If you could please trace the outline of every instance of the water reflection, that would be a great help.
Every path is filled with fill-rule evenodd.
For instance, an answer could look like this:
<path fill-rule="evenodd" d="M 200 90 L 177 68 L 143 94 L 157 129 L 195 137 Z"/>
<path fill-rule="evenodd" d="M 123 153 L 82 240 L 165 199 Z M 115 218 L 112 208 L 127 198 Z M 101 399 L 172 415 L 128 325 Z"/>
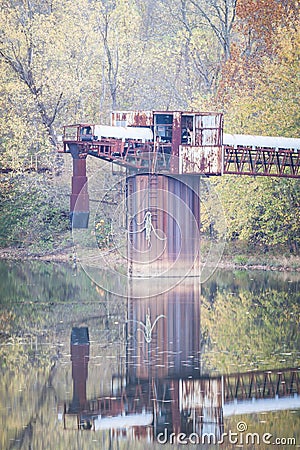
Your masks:
<path fill-rule="evenodd" d="M 75 276 L 71 266 L 36 262 L 0 262 L 0 281 L 1 285 L 0 338 L 1 367 L 0 400 L 1 422 L 0 449 L 46 448 L 103 449 L 154 448 L 161 432 L 161 440 L 175 432 L 200 433 L 211 432 L 217 437 L 231 428 L 236 432 L 236 421 L 246 420 L 250 431 L 280 433 L 279 437 L 299 436 L 299 322 L 299 275 L 261 272 L 219 271 L 201 287 L 190 281 L 161 296 L 147 298 L 147 285 L 130 285 L 133 296 L 123 300 L 109 295 L 91 282 L 80 269 Z M 141 290 L 144 295 L 138 299 Z"/>
<path fill-rule="evenodd" d="M 135 283 L 130 289 L 135 291 L 133 297 L 128 299 L 127 315 L 126 356 L 118 365 L 119 371 L 111 376 L 109 389 L 87 398 L 88 367 L 90 347 L 89 332 L 87 327 L 74 327 L 71 332 L 71 353 L 73 388 L 73 396 L 71 401 L 66 401 L 60 407 L 59 416 L 63 423 L 64 429 L 90 430 L 108 432 L 111 439 L 127 438 L 131 440 L 145 439 L 149 442 L 172 442 L 172 437 L 179 436 L 181 432 L 199 442 L 207 435 L 216 442 L 226 433 L 225 418 L 239 414 L 250 414 L 271 411 L 279 411 L 300 408 L 300 371 L 298 367 L 279 369 L 261 370 L 213 375 L 208 374 L 203 364 L 201 343 L 200 304 L 200 285 L 194 279 L 189 279 L 172 290 L 159 296 L 137 300 L 138 291 L 147 289 L 146 283 Z"/>

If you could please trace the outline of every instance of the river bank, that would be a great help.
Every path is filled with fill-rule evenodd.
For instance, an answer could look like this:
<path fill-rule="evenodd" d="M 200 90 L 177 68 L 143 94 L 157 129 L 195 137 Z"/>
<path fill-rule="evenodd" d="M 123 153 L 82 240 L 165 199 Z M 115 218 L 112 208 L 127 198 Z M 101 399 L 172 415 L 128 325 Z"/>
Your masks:
<path fill-rule="evenodd" d="M 300 272 L 300 256 L 296 255 L 286 255 L 273 253 L 269 255 L 257 253 L 233 252 L 229 245 L 218 264 L 218 267 L 222 269 L 233 269 L 237 270 L 241 269 L 248 270 L 256 270 L 296 272 Z M 11 260 L 36 260 L 63 263 L 70 263 L 79 262 L 76 256 L 73 246 L 67 246 L 65 248 L 53 251 L 46 252 L 41 254 L 32 252 L 25 248 L 0 248 L 0 259 Z M 124 261 L 120 259 L 120 264 L 124 264 Z"/>

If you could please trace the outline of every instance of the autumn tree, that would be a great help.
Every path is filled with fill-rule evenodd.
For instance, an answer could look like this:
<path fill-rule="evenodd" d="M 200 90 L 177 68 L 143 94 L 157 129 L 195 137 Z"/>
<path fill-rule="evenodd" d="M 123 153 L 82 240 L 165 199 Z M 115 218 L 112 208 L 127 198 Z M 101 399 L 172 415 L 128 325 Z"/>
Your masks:
<path fill-rule="evenodd" d="M 232 36 L 232 30 L 235 19 L 236 2 L 232 0 L 215 0 L 207 2 L 188 0 L 167 0 L 160 3 L 160 12 L 165 15 L 165 20 L 169 25 L 169 41 L 175 65 L 174 69 L 176 73 L 174 80 L 174 95 L 184 108 L 191 108 L 198 97 L 210 95 L 214 92 L 217 86 L 220 70 L 224 62 L 229 58 Z"/>
<path fill-rule="evenodd" d="M 51 62 L 49 58 L 51 51 L 55 51 L 55 45 L 57 40 L 52 37 L 57 31 L 54 26 L 54 14 L 52 2 L 41 2 L 6 2 L 2 3 L 1 12 L 1 19 L 3 24 L 1 36 L 1 47 L 0 54 L 6 64 L 7 63 L 18 80 L 22 82 L 27 88 L 30 95 L 30 99 L 34 102 L 36 109 L 40 116 L 41 120 L 49 135 L 52 144 L 56 146 L 56 135 L 54 129 L 54 122 L 58 113 L 64 105 L 63 98 L 63 91 L 57 88 L 56 95 L 49 96 L 49 83 L 48 79 Z M 45 60 L 45 50 L 46 46 L 48 50 L 48 60 Z"/>
<path fill-rule="evenodd" d="M 290 7 L 297 2 L 278 2 L 274 0 L 269 0 L 262 2 L 239 0 L 237 7 L 236 30 L 236 38 L 232 48 L 231 57 L 223 67 L 217 95 L 213 100 L 226 114 L 226 123 L 230 130 L 246 133 L 261 134 L 286 135 L 291 137 L 297 135 L 297 126 L 299 114 L 296 107 L 299 86 L 297 73 L 299 69 L 299 17 L 295 8 Z"/>
<path fill-rule="evenodd" d="M 108 0 L 44 1 L 3 0 L 0 9 L 0 44 L 1 94 L 0 99 L 1 155 L 1 170 L 21 170 L 24 164 L 42 158 L 48 168 L 53 164 L 58 134 L 62 132 L 62 125 L 81 122 L 108 123 L 110 109 L 174 109 L 217 110 L 225 113 L 225 131 L 248 134 L 299 136 L 299 51 L 300 45 L 299 2 L 295 0 L 266 0 L 262 2 L 254 0 L 133 0 Z M 249 242 L 255 240 L 253 235 L 246 235 L 246 227 L 253 227 L 254 208 L 244 200 L 245 222 L 232 221 L 232 237 L 235 232 Z M 260 208 L 265 219 L 277 204 L 266 198 L 267 209 Z M 255 235 L 261 236 L 266 245 L 274 245 L 275 239 L 260 230 Z M 231 181 L 219 180 L 220 190 L 228 184 L 234 193 L 234 177 Z M 248 182 L 241 181 L 240 192 L 244 192 Z M 286 217 L 280 217 L 286 224 L 293 208 Z M 292 185 L 287 184 L 282 191 L 287 192 Z M 298 202 L 298 192 L 291 201 Z M 284 226 L 288 236 L 293 232 Z M 277 232 L 277 241 L 284 242 Z M 292 238 L 290 246 L 296 245 Z M 254 191 L 254 200 L 259 199 Z"/>
<path fill-rule="evenodd" d="M 3 105 L 3 133 L 6 138 L 2 143 L 4 152 L 11 154 L 13 141 L 18 147 L 16 155 L 24 149 L 36 153 L 52 148 L 56 151 L 57 135 L 61 133 L 61 125 L 88 116 L 92 117 L 96 110 L 95 91 L 100 96 L 101 83 L 97 74 L 93 69 L 95 61 L 99 61 L 99 51 L 95 43 L 91 41 L 93 28 L 86 15 L 88 8 L 88 1 L 78 0 L 76 5 L 70 2 L 42 2 L 5 1 L 1 7 L 1 43 L 0 54 L 4 77 L 1 86 L 7 105 L 12 104 L 9 109 Z"/>
<path fill-rule="evenodd" d="M 204 25 L 208 26 L 213 32 L 222 48 L 225 61 L 227 61 L 230 57 L 231 52 L 232 30 L 235 21 L 237 4 L 237 0 L 211 0 L 203 2 L 203 1 L 190 0 L 195 7 L 202 20 Z"/>

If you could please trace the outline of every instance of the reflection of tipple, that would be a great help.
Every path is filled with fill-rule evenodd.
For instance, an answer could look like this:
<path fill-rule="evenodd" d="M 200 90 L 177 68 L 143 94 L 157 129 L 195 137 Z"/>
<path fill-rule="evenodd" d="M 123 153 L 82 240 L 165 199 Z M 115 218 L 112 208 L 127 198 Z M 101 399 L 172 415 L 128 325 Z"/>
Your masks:
<path fill-rule="evenodd" d="M 89 335 L 87 327 L 82 327 L 80 328 L 73 328 L 71 335 L 71 354 L 72 368 L 73 390 L 73 400 L 69 407 L 69 412 L 76 412 L 80 411 L 86 407 L 86 384 L 88 377 L 89 349 Z"/>
<path fill-rule="evenodd" d="M 147 287 L 152 282 L 139 281 L 135 280 L 131 287 L 133 295 L 128 301 L 128 313 L 127 366 L 127 373 L 130 380 L 145 380 L 151 378 L 171 378 L 175 379 L 192 377 L 197 378 L 201 375 L 200 346 L 200 285 L 192 278 L 185 278 L 178 286 L 158 296 L 136 299 L 147 291 Z M 164 280 L 160 280 L 161 291 L 164 292 Z"/>
<path fill-rule="evenodd" d="M 92 400 L 86 400 L 87 365 L 89 358 L 89 345 L 87 328 L 73 328 L 71 336 L 71 351 L 73 386 L 73 399 L 70 404 L 65 403 L 63 411 L 64 429 L 108 430 L 114 436 L 125 436 L 135 439 L 145 438 L 153 440 L 160 432 L 174 433 L 184 432 L 188 434 L 195 432 L 202 433 L 213 429 L 216 436 L 220 436 L 222 428 L 221 377 L 217 378 L 213 381 L 204 378 L 200 380 L 199 317 L 199 297 L 188 298 L 180 305 L 184 292 L 183 288 L 177 287 L 177 297 L 173 292 L 174 302 L 170 302 L 171 296 L 166 294 L 165 302 L 160 303 L 160 311 L 164 311 L 168 316 L 162 314 L 158 321 L 151 323 L 154 305 L 158 305 L 157 299 L 153 297 L 149 304 L 137 302 L 128 307 L 135 310 L 132 317 L 142 318 L 145 307 L 152 330 L 145 330 L 149 323 L 145 320 L 145 327 L 129 319 L 128 324 L 128 332 L 138 333 L 137 339 L 128 338 L 126 377 L 117 376 L 112 379 L 112 392 Z M 191 316 L 197 319 L 194 324 L 198 331 L 186 326 L 185 321 L 190 321 Z M 176 318 L 174 324 L 170 319 L 175 312 L 175 317 L 181 318 L 181 324 Z M 136 351 L 132 352 L 131 345 L 136 346 Z M 185 287 L 186 295 L 190 290 Z"/>
<path fill-rule="evenodd" d="M 73 387 L 73 398 L 71 402 L 65 402 L 62 412 L 62 418 L 65 429 L 91 430 L 108 432 L 111 438 L 117 437 L 154 440 L 163 435 L 167 439 L 180 433 L 190 436 L 195 433 L 199 436 L 212 435 L 217 440 L 221 438 L 224 428 L 223 417 L 238 414 L 296 408 L 300 408 L 300 368 L 231 374 L 210 377 L 201 375 L 199 368 L 200 360 L 198 344 L 192 348 L 189 333 L 173 338 L 180 345 L 168 348 L 170 323 L 165 320 L 168 313 L 173 314 L 174 303 L 165 309 L 167 303 L 163 304 L 154 314 L 164 312 L 156 323 L 160 330 L 153 329 L 149 339 L 145 339 L 146 334 L 137 330 L 140 335 L 140 339 L 145 341 L 144 349 L 149 348 L 149 352 L 143 353 L 138 349 L 139 345 L 138 341 L 130 338 L 128 343 L 137 347 L 136 352 L 127 354 L 127 364 L 126 377 L 118 376 L 113 378 L 111 392 L 87 401 L 86 394 L 86 386 L 88 375 L 89 347 L 88 328 L 73 328 L 71 336 L 71 352 Z M 153 305 L 157 303 L 154 298 L 152 303 L 131 305 L 132 316 L 138 320 L 146 310 L 152 324 Z M 159 342 L 155 339 L 158 332 L 165 347 L 159 347 Z M 179 308 L 176 322 L 178 317 L 187 313 Z M 194 331 L 190 330 L 190 336 L 194 336 Z M 134 326 L 128 330 L 134 332 Z"/>

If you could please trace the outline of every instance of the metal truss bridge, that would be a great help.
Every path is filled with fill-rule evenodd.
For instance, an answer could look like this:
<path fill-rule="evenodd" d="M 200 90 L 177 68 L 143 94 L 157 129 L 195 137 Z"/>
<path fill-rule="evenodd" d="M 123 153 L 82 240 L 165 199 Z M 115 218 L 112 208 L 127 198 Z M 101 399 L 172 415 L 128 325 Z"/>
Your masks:
<path fill-rule="evenodd" d="M 132 172 L 162 172 L 166 174 L 220 175 L 227 174 L 259 176 L 274 176 L 288 178 L 300 178 L 300 139 L 280 137 L 223 134 L 223 114 L 186 112 L 153 111 L 155 112 L 118 112 L 112 113 L 112 126 L 85 124 L 64 126 L 63 147 L 61 151 L 72 154 L 73 158 L 85 159 L 89 155 L 105 160 L 126 168 Z"/>

